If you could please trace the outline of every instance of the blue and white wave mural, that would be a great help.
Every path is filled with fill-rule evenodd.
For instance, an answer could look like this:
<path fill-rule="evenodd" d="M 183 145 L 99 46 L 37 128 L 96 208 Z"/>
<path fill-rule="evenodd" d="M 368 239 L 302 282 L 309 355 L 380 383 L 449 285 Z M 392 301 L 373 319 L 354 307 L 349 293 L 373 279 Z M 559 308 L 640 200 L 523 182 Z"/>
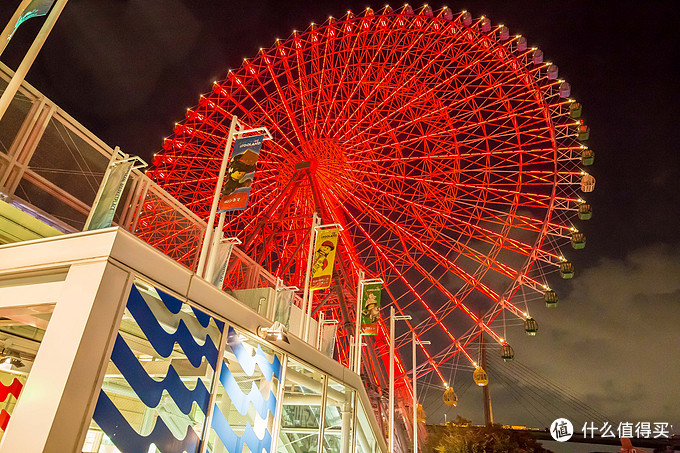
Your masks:
<path fill-rule="evenodd" d="M 273 427 L 275 422 L 283 356 L 257 341 L 246 337 L 221 321 L 160 290 L 136 281 L 131 290 L 92 420 L 121 453 L 198 453 L 203 450 L 212 453 L 271 453 Z M 212 391 L 215 395 L 210 426 L 206 426 Z M 226 341 L 223 358 L 218 356 L 221 341 Z M 205 437 L 208 445 L 202 450 L 201 439 Z"/>
<path fill-rule="evenodd" d="M 223 322 L 159 290 L 135 282 L 129 295 L 123 320 L 115 342 L 105 380 L 99 395 L 93 419 L 119 451 L 125 453 L 154 452 L 198 452 L 218 360 L 218 350 L 225 327 Z"/>
<path fill-rule="evenodd" d="M 280 383 L 282 368 L 280 355 L 238 334 L 233 328 L 228 327 L 224 361 L 221 369 L 208 444 L 208 450 L 212 453 L 239 453 L 245 451 L 260 453 L 271 453 L 272 435 L 277 405 L 277 395 Z"/>

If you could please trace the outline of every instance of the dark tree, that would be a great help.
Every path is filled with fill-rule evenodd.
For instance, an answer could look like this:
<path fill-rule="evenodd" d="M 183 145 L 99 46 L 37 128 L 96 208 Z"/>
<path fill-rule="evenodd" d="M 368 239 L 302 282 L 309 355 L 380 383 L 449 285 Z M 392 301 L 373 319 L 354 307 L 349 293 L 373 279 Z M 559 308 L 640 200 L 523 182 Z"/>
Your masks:
<path fill-rule="evenodd" d="M 456 420 L 444 426 L 432 426 L 429 431 L 426 449 L 429 453 L 503 453 L 507 452 L 516 453 L 551 453 L 532 437 L 530 433 L 502 428 L 499 424 L 488 427 L 482 426 L 472 426 L 469 420 L 464 419 L 458 416 Z"/>

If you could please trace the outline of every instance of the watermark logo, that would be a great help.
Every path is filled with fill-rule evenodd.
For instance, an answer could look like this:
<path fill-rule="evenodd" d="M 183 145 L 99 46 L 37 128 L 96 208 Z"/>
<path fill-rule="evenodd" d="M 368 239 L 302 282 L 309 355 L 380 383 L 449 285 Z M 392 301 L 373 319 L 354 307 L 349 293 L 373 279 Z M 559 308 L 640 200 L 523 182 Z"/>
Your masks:
<path fill-rule="evenodd" d="M 568 419 L 564 418 L 558 418 L 551 423 L 550 429 L 550 433 L 554 440 L 560 442 L 564 442 L 569 440 L 572 436 L 574 432 L 573 425 Z"/>

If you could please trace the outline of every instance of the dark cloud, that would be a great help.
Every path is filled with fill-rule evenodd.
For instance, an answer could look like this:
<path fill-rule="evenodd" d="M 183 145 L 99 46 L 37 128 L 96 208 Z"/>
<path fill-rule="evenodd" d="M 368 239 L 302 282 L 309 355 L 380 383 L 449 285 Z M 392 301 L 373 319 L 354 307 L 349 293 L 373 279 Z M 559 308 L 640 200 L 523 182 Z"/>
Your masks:
<path fill-rule="evenodd" d="M 677 406 L 677 384 L 680 380 L 680 332 L 677 327 L 680 317 L 680 247 L 676 245 L 656 244 L 631 251 L 621 260 L 604 258 L 590 268 L 584 269 L 563 294 L 558 309 L 534 309 L 532 314 L 541 325 L 537 337 L 526 337 L 520 329 L 509 329 L 509 339 L 517 353 L 517 360 L 593 408 L 613 421 L 646 422 L 670 422 L 677 433 L 680 428 L 680 412 Z M 501 423 L 524 423 L 534 427 L 538 422 L 530 404 L 524 407 L 516 401 L 506 385 L 497 382 L 492 387 L 496 420 Z M 461 400 L 461 408 L 447 411 L 452 419 L 456 412 L 480 422 L 481 393 L 473 385 Z M 516 386 L 527 400 L 541 401 L 537 394 L 546 391 L 547 383 L 533 384 L 531 376 L 525 373 L 525 378 L 516 380 Z M 508 374 L 501 367 L 512 366 L 493 359 L 490 368 L 493 382 L 494 367 L 499 373 Z M 471 370 L 458 370 L 458 379 L 471 380 Z M 438 403 L 434 417 L 443 418 L 443 405 Z M 563 416 L 553 408 L 546 408 L 548 415 Z M 558 399 L 563 397 L 556 393 L 546 398 Z"/>

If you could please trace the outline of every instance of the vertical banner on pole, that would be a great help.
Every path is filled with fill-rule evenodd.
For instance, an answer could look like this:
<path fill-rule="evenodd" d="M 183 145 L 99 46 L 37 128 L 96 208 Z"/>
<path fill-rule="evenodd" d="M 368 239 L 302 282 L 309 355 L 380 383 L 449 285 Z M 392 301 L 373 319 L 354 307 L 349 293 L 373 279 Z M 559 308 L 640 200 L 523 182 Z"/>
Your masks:
<path fill-rule="evenodd" d="M 256 167 L 264 137 L 263 135 L 253 136 L 235 139 L 232 155 L 229 164 L 228 172 L 224 183 L 218 209 L 219 212 L 245 209 L 247 205 L 252 183 L 254 179 Z"/>
<path fill-rule="evenodd" d="M 295 289 L 280 289 L 276 294 L 274 317 L 274 321 L 278 321 L 287 328 L 290 328 L 290 320 L 291 310 L 295 293 Z"/>
<path fill-rule="evenodd" d="M 378 335 L 378 322 L 380 314 L 381 299 L 382 283 L 368 283 L 363 286 L 361 318 L 361 331 L 363 335 Z"/>
<path fill-rule="evenodd" d="M 334 353 L 335 347 L 335 341 L 337 330 L 337 324 L 329 323 L 320 323 L 319 327 L 321 330 L 321 342 L 319 350 L 328 357 L 332 358 Z"/>
<path fill-rule="evenodd" d="M 215 286 L 220 289 L 222 289 L 230 256 L 235 243 L 228 240 L 219 240 L 214 249 L 215 257 L 211 259 L 210 268 L 206 270 L 206 280 L 210 281 Z"/>
<path fill-rule="evenodd" d="M 326 229 L 319 229 L 316 238 L 314 249 L 313 262 L 311 270 L 310 290 L 324 289 L 330 286 L 334 265 L 339 234 L 339 228 L 330 228 Z"/>
<path fill-rule="evenodd" d="M 100 189 L 94 202 L 89 216 L 84 227 L 84 231 L 90 231 L 110 227 L 113 221 L 114 215 L 133 166 L 136 158 L 112 163 L 108 168 Z"/>
<path fill-rule="evenodd" d="M 17 21 L 14 27 L 7 38 L 8 42 L 10 40 L 14 33 L 22 23 L 31 18 L 43 16 L 47 14 L 54 3 L 55 0 L 33 0 L 23 11 Z"/>

